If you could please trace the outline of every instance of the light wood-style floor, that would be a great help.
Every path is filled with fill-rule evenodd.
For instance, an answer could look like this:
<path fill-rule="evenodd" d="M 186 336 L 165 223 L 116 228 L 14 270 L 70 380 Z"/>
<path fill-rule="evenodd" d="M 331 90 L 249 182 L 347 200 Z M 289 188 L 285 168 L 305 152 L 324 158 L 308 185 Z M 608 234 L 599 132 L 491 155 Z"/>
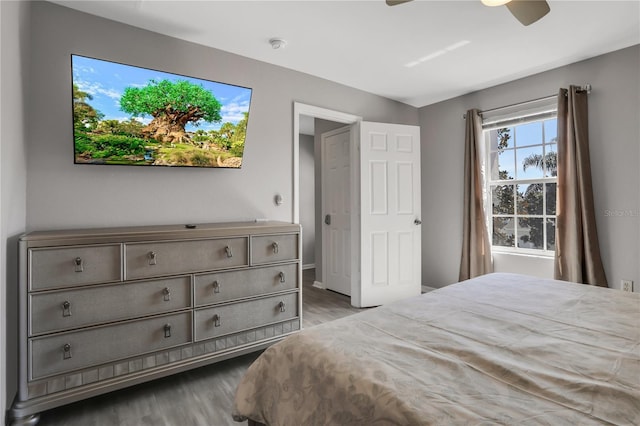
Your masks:
<path fill-rule="evenodd" d="M 230 414 L 236 387 L 246 369 L 260 353 L 254 353 L 104 395 L 41 413 L 40 426 L 109 426 L 113 425 L 132 426 L 146 425 L 161 426 L 234 426 L 243 424 L 233 421 Z M 350 306 L 348 297 L 330 291 L 318 289 L 312 286 L 315 278 L 314 269 L 303 272 L 303 327 L 306 328 L 362 311 Z"/>

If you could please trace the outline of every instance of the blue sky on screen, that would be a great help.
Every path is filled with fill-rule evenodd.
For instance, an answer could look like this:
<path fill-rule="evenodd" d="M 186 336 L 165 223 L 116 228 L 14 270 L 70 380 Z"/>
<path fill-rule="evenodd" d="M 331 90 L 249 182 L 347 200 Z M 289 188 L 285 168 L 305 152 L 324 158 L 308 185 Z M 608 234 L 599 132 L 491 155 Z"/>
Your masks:
<path fill-rule="evenodd" d="M 147 85 L 150 80 L 159 81 L 165 79 L 172 81 L 183 80 L 200 85 L 212 93 L 222 106 L 221 111 L 222 121 L 218 123 L 209 123 L 201 121 L 197 127 L 189 123 L 186 127 L 186 131 L 205 130 L 218 130 L 223 123 L 230 122 L 236 125 L 243 117 L 243 113 L 249 111 L 251 89 L 179 75 L 100 60 L 76 55 L 72 55 L 72 67 L 73 83 L 77 85 L 80 90 L 91 95 L 93 99 L 86 102 L 104 115 L 104 119 L 129 120 L 132 116 L 120 110 L 119 101 L 126 87 L 142 87 Z M 136 118 L 146 124 L 151 121 L 150 115 Z"/>

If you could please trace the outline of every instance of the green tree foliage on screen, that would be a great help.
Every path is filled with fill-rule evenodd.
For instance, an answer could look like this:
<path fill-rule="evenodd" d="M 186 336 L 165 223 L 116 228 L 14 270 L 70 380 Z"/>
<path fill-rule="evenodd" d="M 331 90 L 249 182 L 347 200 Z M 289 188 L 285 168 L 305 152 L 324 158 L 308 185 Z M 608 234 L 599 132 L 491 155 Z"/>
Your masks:
<path fill-rule="evenodd" d="M 152 122 L 142 131 L 146 136 L 162 142 L 184 142 L 189 140 L 184 127 L 189 123 L 197 126 L 202 120 L 211 123 L 221 122 L 222 118 L 220 114 L 221 104 L 211 92 L 198 85 L 182 80 L 174 81 L 164 80 L 158 81 L 152 80 L 144 87 L 127 87 L 120 100 L 121 111 L 137 116 L 147 115 L 153 117 Z"/>
<path fill-rule="evenodd" d="M 203 122 L 222 123 L 222 105 L 213 94 L 202 86 L 182 80 L 174 81 L 165 80 L 159 81 L 150 80 L 145 87 L 127 87 L 120 98 L 120 109 L 131 116 L 127 120 L 107 119 L 88 103 L 93 97 L 73 86 L 76 162 L 85 163 L 176 165 L 223 167 L 240 167 L 246 133 L 248 113 L 236 124 L 228 122 L 222 124 L 218 130 L 206 130 L 198 129 L 191 133 L 186 130 L 187 125 L 197 126 Z M 138 117 L 151 117 L 151 122 L 145 125 Z"/>
<path fill-rule="evenodd" d="M 94 99 L 90 94 L 79 89 L 77 85 L 73 83 L 73 106 L 74 126 L 77 131 L 87 132 L 92 130 L 97 126 L 98 122 L 102 119 L 103 115 L 86 102 L 90 100 Z"/>
<path fill-rule="evenodd" d="M 133 118 L 127 121 L 121 121 L 113 119 L 100 121 L 95 129 L 96 133 L 104 133 L 116 135 L 126 135 L 138 137 L 142 137 L 142 132 L 144 125 Z"/>
<path fill-rule="evenodd" d="M 248 113 L 244 113 L 244 116 L 242 120 L 240 120 L 236 126 L 236 131 L 234 135 L 234 139 L 231 145 L 230 150 L 233 155 L 240 157 L 243 155 L 244 146 L 244 142 L 246 137 L 246 133 L 248 118 Z"/>

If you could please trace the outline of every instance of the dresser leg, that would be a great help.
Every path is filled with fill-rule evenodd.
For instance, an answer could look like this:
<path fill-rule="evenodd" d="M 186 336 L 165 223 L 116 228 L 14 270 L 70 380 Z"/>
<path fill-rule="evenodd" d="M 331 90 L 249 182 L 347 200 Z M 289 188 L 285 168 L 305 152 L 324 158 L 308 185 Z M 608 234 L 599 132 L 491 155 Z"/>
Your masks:
<path fill-rule="evenodd" d="M 40 414 L 36 412 L 36 414 L 29 415 L 24 417 L 15 418 L 11 418 L 10 421 L 9 425 L 12 426 L 34 426 L 39 422 L 40 418 Z"/>

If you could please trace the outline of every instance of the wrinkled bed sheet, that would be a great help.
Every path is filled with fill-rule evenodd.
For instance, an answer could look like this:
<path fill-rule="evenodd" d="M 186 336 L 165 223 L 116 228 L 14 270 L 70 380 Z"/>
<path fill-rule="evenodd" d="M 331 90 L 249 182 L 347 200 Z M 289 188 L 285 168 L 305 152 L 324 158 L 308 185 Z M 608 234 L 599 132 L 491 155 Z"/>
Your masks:
<path fill-rule="evenodd" d="M 640 425 L 640 294 L 512 274 L 490 274 L 428 293 L 304 330 L 270 347 L 250 366 L 237 390 L 233 415 L 236 420 L 250 419 L 270 425 L 513 425 Z"/>

